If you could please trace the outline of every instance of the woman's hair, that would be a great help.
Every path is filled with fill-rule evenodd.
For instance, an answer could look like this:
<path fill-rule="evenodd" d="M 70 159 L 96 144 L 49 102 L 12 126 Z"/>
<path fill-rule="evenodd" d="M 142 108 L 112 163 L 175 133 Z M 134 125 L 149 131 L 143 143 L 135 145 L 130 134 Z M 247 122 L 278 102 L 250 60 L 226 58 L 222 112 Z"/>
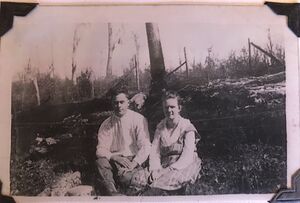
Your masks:
<path fill-rule="evenodd" d="M 179 94 L 175 91 L 171 90 L 165 90 L 164 92 L 163 90 L 162 99 L 163 102 L 167 100 L 168 99 L 177 99 L 178 103 L 178 105 L 182 106 L 183 101 Z"/>

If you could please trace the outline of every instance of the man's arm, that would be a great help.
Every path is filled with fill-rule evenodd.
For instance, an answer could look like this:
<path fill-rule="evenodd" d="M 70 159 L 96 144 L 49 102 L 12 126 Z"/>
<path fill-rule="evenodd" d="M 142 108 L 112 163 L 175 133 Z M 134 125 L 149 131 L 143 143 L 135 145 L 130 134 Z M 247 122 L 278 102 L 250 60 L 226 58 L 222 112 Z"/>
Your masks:
<path fill-rule="evenodd" d="M 133 160 L 133 162 L 135 162 L 140 165 L 144 162 L 145 162 L 149 155 L 151 147 L 150 139 L 149 137 L 148 124 L 147 120 L 143 117 L 143 118 L 138 120 L 137 123 L 136 129 L 137 145 L 139 150 Z"/>
<path fill-rule="evenodd" d="M 111 154 L 110 149 L 112 142 L 113 136 L 112 136 L 110 131 L 108 130 L 110 129 L 108 119 L 101 124 L 101 125 L 98 131 L 98 142 L 96 154 L 97 157 L 104 157 L 110 160 L 112 153 Z"/>
<path fill-rule="evenodd" d="M 109 121 L 109 119 L 106 119 L 101 125 L 98 132 L 98 142 L 97 149 L 96 153 L 97 157 L 104 157 L 115 162 L 117 162 L 124 167 L 129 169 L 135 167 L 131 161 L 125 157 L 124 157 L 118 152 L 113 152 L 113 154 L 110 150 L 111 144 L 112 146 L 113 137 L 112 133 L 110 130 L 112 126 L 109 125 L 111 125 Z"/>

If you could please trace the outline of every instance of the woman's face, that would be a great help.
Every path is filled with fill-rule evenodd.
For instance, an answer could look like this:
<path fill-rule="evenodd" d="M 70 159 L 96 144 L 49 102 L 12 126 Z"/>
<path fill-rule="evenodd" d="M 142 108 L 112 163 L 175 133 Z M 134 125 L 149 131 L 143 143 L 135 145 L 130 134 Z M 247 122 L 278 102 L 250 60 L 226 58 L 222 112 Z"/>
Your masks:
<path fill-rule="evenodd" d="M 166 100 L 163 103 L 163 110 L 166 118 L 167 118 L 171 120 L 173 120 L 179 117 L 181 108 L 179 104 L 178 105 L 178 100 L 175 98 L 170 98 Z"/>

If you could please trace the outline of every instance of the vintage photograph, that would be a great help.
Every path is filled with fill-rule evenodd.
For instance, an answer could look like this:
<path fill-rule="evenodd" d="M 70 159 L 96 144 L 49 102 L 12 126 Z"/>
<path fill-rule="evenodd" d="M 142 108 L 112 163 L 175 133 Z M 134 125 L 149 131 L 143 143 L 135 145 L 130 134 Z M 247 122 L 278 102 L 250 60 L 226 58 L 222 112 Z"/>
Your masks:
<path fill-rule="evenodd" d="M 162 18 L 140 17 L 135 13 L 131 19 L 114 18 L 109 12 L 97 12 L 104 7 L 57 7 L 38 6 L 27 17 L 14 21 L 14 28 L 1 39 L 1 50 L 5 57 L 5 64 L 13 69 L 11 88 L 11 145 L 10 182 L 11 194 L 17 196 L 162 196 L 185 195 L 250 194 L 262 194 L 273 193 L 287 186 L 287 138 L 286 115 L 286 68 L 284 22 L 267 8 L 258 6 L 248 9 L 241 7 L 215 8 L 225 12 L 214 17 L 211 8 L 203 7 L 201 16 L 208 16 L 206 20 L 169 21 Z M 233 18 L 235 12 L 245 14 L 239 19 Z M 65 10 L 75 13 L 81 11 L 76 18 Z"/>

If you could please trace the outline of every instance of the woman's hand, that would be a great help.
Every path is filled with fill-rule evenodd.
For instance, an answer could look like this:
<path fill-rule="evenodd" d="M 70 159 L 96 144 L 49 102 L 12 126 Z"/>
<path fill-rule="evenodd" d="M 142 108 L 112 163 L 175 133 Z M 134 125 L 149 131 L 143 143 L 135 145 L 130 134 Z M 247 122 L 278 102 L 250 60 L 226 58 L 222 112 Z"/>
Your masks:
<path fill-rule="evenodd" d="M 151 174 L 152 180 L 153 181 L 157 180 L 162 174 L 161 171 L 163 169 L 159 169 L 157 170 L 153 170 Z"/>
<path fill-rule="evenodd" d="M 151 181 L 149 182 L 152 182 L 156 180 L 162 176 L 163 175 L 170 172 L 171 170 L 171 168 L 169 167 L 164 168 L 155 170 L 154 169 L 151 173 L 150 178 Z"/>

